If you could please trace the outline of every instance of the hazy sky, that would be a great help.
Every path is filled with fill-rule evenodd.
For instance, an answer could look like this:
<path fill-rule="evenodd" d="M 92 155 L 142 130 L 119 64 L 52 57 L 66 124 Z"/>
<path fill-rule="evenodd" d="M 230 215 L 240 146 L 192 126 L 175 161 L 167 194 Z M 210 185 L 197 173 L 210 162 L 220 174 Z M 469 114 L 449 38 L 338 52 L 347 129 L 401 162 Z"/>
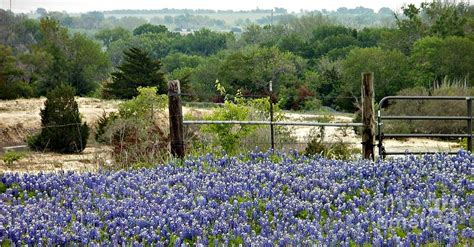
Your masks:
<path fill-rule="evenodd" d="M 345 7 L 352 8 L 360 6 L 367 7 L 377 10 L 384 6 L 396 10 L 405 4 L 412 3 L 419 4 L 425 0 L 230 0 L 232 1 L 224 0 L 12 0 L 12 10 L 15 12 L 26 12 L 33 11 L 40 7 L 46 8 L 48 10 L 74 12 L 85 12 L 95 10 L 128 9 L 158 9 L 165 8 L 216 9 L 225 9 L 244 10 L 260 8 L 269 9 L 276 7 L 282 7 L 292 11 L 299 12 L 300 9 L 309 10 L 322 10 L 320 9 L 334 10 L 340 7 Z M 0 8 L 9 9 L 10 0 L 0 0 L 1 4 Z"/>

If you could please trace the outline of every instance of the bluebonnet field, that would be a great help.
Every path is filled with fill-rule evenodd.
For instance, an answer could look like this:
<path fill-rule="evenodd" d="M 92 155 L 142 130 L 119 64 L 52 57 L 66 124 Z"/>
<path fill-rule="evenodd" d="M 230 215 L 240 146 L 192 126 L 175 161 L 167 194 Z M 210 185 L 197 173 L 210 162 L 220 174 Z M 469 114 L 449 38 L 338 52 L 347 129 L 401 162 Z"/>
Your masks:
<path fill-rule="evenodd" d="M 377 246 L 409 244 L 473 245 L 474 241 L 474 199 L 473 156 L 463 151 L 456 156 L 433 155 L 421 158 L 407 157 L 388 162 L 372 163 L 365 161 L 348 162 L 304 157 L 295 153 L 285 154 L 255 151 L 238 157 L 216 157 L 211 155 L 190 159 L 182 163 L 162 165 L 154 169 L 79 174 L 75 173 L 24 175 L 2 174 L 0 186 L 0 241 L 7 244 L 97 244 L 170 245 L 194 244 L 213 245 L 218 244 L 271 246 L 298 245 L 357 245 L 367 243 Z"/>

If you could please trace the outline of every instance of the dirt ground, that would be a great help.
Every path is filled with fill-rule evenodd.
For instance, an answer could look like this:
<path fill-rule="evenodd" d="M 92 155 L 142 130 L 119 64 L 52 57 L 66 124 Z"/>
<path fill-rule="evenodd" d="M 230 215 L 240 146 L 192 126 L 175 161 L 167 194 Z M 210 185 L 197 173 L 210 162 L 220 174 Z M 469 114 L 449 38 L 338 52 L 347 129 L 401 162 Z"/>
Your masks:
<path fill-rule="evenodd" d="M 31 152 L 25 152 L 24 157 L 12 164 L 7 165 L 4 161 L 0 160 L 0 173 L 7 172 L 29 172 L 71 170 L 78 171 L 95 171 L 102 166 L 107 166 L 110 162 L 110 147 L 95 143 L 91 136 L 87 147 L 82 154 L 72 155 L 64 155 L 51 153 Z M 40 110 L 44 105 L 45 98 L 37 99 L 22 99 L 6 101 L 0 101 L 0 157 L 4 147 L 24 145 L 27 136 L 38 131 L 40 127 Z M 459 149 L 459 145 L 455 142 L 450 142 L 422 139 L 415 139 L 411 138 L 403 140 L 386 140 L 385 145 L 387 151 L 403 152 L 407 150 L 424 152 L 431 151 L 453 151 Z M 103 100 L 88 98 L 77 98 L 80 112 L 84 120 L 92 126 L 103 113 L 117 111 L 120 101 L 112 100 Z M 325 141 L 330 142 L 342 141 L 350 144 L 355 148 L 361 148 L 361 141 L 352 128 L 325 127 Z M 288 121 L 317 121 L 321 116 L 311 114 L 287 113 Z M 307 142 L 311 127 L 293 127 L 295 137 L 302 142 Z M 208 109 L 192 109 L 184 107 L 184 115 L 191 114 L 197 118 L 212 111 Z M 349 115 L 335 115 L 331 122 L 351 122 L 353 118 Z"/>

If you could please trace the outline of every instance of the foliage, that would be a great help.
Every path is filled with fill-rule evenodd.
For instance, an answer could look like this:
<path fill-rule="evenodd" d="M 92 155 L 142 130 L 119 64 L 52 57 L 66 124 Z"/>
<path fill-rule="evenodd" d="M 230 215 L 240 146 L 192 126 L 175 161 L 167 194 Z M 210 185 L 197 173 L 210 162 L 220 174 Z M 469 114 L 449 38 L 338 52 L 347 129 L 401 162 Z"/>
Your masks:
<path fill-rule="evenodd" d="M 128 39 L 131 35 L 130 31 L 122 27 L 115 27 L 117 28 L 109 29 L 103 29 L 99 31 L 95 34 L 95 38 L 101 41 L 102 41 L 103 45 L 108 48 L 111 44 L 112 43 L 119 40 L 124 40 Z"/>
<path fill-rule="evenodd" d="M 182 53 L 176 52 L 168 54 L 166 57 L 163 58 L 163 65 L 164 71 L 170 73 L 176 70 L 186 68 L 194 68 L 198 66 L 203 63 L 204 58 L 200 56 L 194 55 L 187 55 Z"/>
<path fill-rule="evenodd" d="M 101 51 L 100 45 L 81 34 L 74 34 L 71 39 L 71 43 L 69 47 L 72 51 L 71 62 L 71 68 L 68 72 L 67 82 L 75 88 L 77 94 L 83 96 L 87 95 L 97 89 L 102 81 L 108 78 L 110 70 L 110 63 L 105 53 Z"/>
<path fill-rule="evenodd" d="M 206 56 L 214 54 L 221 50 L 226 48 L 228 41 L 234 39 L 233 34 L 229 33 L 230 34 L 214 32 L 209 29 L 204 28 L 187 35 L 180 38 L 176 40 L 176 44 L 174 45 L 174 49 L 178 51 L 186 54 L 190 54 L 201 55 Z"/>
<path fill-rule="evenodd" d="M 413 46 L 413 51 L 410 59 L 413 67 L 412 74 L 417 85 L 428 88 L 434 85 L 440 85 L 445 80 L 466 81 L 470 86 L 474 86 L 474 78 L 470 75 L 474 69 L 474 60 L 471 58 L 474 57 L 474 41 L 467 38 L 451 36 L 443 39 L 436 37 L 428 37 L 418 40 Z"/>
<path fill-rule="evenodd" d="M 474 240 L 472 212 L 472 154 L 462 151 L 452 156 L 439 154 L 420 157 L 408 156 L 389 161 L 372 162 L 360 160 L 354 161 L 341 161 L 301 155 L 296 152 L 280 153 L 271 150 L 264 152 L 255 151 L 236 156 L 206 154 L 198 157 L 190 157 L 179 163 L 174 161 L 156 167 L 127 171 L 88 173 L 53 173 L 25 174 L 11 173 L 0 175 L 0 189 L 2 217 L 0 228 L 4 233 L 1 240 L 13 246 L 28 242 L 32 245 L 134 245 L 180 246 L 185 245 L 207 246 L 211 245 L 302 246 L 340 244 L 358 246 L 406 245 L 421 246 L 471 246 Z M 46 224 L 57 231 L 38 231 L 33 227 Z"/>
<path fill-rule="evenodd" d="M 408 115 L 431 116 L 466 116 L 467 109 L 466 103 L 462 101 L 433 101 L 421 100 L 419 101 L 395 101 L 384 111 L 383 115 Z M 387 133 L 438 133 L 442 134 L 457 133 L 466 133 L 466 121 L 431 121 L 427 120 L 413 121 L 392 120 L 386 122 L 384 129 Z M 463 83 L 450 85 L 447 81 L 444 85 L 430 90 L 421 87 L 406 89 L 399 92 L 398 95 L 435 96 L 470 96 L 474 95 L 474 89 L 471 87 L 466 87 Z"/>
<path fill-rule="evenodd" d="M 48 18 L 43 18 L 40 22 L 40 31 L 42 36 L 40 44 L 37 49 L 48 53 L 52 57 L 50 64 L 42 74 L 38 81 L 38 93 L 43 96 L 48 92 L 62 83 L 66 82 L 74 87 L 78 95 L 86 95 L 96 89 L 109 72 L 110 65 L 105 53 L 101 49 L 100 45 L 81 34 L 75 34 L 71 37 L 68 33 L 66 28 L 62 27 L 56 20 Z"/>
<path fill-rule="evenodd" d="M 155 34 L 163 33 L 167 33 L 168 31 L 167 27 L 163 25 L 154 25 L 147 23 L 148 24 L 143 24 L 139 26 L 133 30 L 133 35 L 135 35 L 135 36 L 144 34 L 149 33 L 157 33 Z"/>
<path fill-rule="evenodd" d="M 388 47 L 398 49 L 407 55 L 411 52 L 413 44 L 418 40 L 424 37 L 429 36 L 445 37 L 452 36 L 462 36 L 466 35 L 469 29 L 466 25 L 469 4 L 463 1 L 457 2 L 435 0 L 430 2 L 421 3 L 419 8 L 412 4 L 402 7 L 403 16 L 395 15 L 398 29 L 393 32 L 385 33 Z"/>
<path fill-rule="evenodd" d="M 118 116 L 115 112 L 112 112 L 108 114 L 104 111 L 103 113 L 98 119 L 96 123 L 95 132 L 95 140 L 100 143 L 106 143 L 107 141 L 105 135 L 108 125 L 119 117 Z"/>
<path fill-rule="evenodd" d="M 157 87 L 151 87 L 145 88 L 139 87 L 137 96 L 130 100 L 124 102 L 119 105 L 119 110 L 117 115 L 110 115 L 98 123 L 97 133 L 99 138 L 104 140 L 114 148 L 113 155 L 117 162 L 119 168 L 127 168 L 142 164 L 151 164 L 155 162 L 165 160 L 168 156 L 168 149 L 169 139 L 167 131 L 167 119 L 165 120 L 164 110 L 167 105 L 167 97 L 163 95 L 157 95 Z M 99 133 L 99 125 L 105 125 L 103 133 Z"/>
<path fill-rule="evenodd" d="M 87 124 L 81 122 L 81 117 L 78 109 L 78 105 L 74 98 L 75 92 L 72 86 L 60 85 L 48 93 L 44 106 L 40 113 L 41 117 L 41 133 L 29 137 L 28 142 L 29 147 L 36 150 L 43 151 L 47 150 L 62 153 L 80 153 L 85 149 L 89 134 L 89 128 Z"/>
<path fill-rule="evenodd" d="M 360 97 L 361 89 L 361 74 L 365 72 L 374 72 L 374 82 L 375 100 L 378 101 L 388 95 L 394 95 L 402 89 L 409 87 L 410 84 L 408 76 L 409 67 L 408 58 L 399 51 L 394 50 L 390 51 L 385 51 L 380 48 L 356 48 L 351 51 L 348 56 L 343 62 L 342 67 L 342 75 L 344 83 L 344 90 L 351 96 Z M 345 110 L 354 109 L 354 105 L 352 108 L 347 108 Z"/>
<path fill-rule="evenodd" d="M 240 139 L 249 135 L 255 130 L 255 126 L 249 125 L 214 124 L 205 126 L 200 129 L 204 132 L 211 133 L 217 135 L 216 144 L 225 151 L 230 154 L 236 151 Z M 205 120 L 218 121 L 229 121 L 233 120 L 238 121 L 246 121 L 250 119 L 250 109 L 244 98 L 237 97 L 234 102 L 226 99 L 223 106 L 214 110 L 213 113 L 206 117 Z M 223 89 L 220 84 L 216 82 L 217 89 Z M 220 92 L 225 95 L 225 90 Z"/>
<path fill-rule="evenodd" d="M 157 87 L 160 94 L 164 93 L 167 91 L 163 73 L 160 71 L 161 65 L 161 61 L 150 58 L 149 54 L 138 48 L 132 48 L 124 52 L 125 56 L 125 61 L 118 67 L 118 71 L 112 73 L 113 83 L 106 85 L 105 91 L 109 96 L 124 99 L 130 99 L 138 95 L 137 87 Z"/>
<path fill-rule="evenodd" d="M 303 105 L 305 98 L 297 94 L 298 89 L 304 90 L 304 85 L 300 84 L 298 78 L 304 69 L 306 65 L 303 59 L 288 52 L 282 52 L 277 47 L 265 48 L 261 48 L 254 46 L 232 54 L 226 57 L 219 69 L 218 78 L 231 94 L 235 94 L 239 89 L 245 97 L 245 95 L 264 95 L 268 94 L 269 86 L 269 82 L 272 81 L 274 92 L 278 95 L 280 100 L 279 104 L 285 109 L 298 109 Z"/>
<path fill-rule="evenodd" d="M 33 89 L 31 85 L 21 80 L 23 75 L 23 71 L 17 67 L 17 63 L 16 59 L 13 55 L 11 48 L 0 44 L 0 99 L 13 99 L 22 97 L 25 98 L 33 96 Z"/>
<path fill-rule="evenodd" d="M 7 151 L 1 158 L 7 165 L 11 165 L 15 162 L 25 157 L 25 154 L 20 152 L 12 151 Z"/>
<path fill-rule="evenodd" d="M 330 159 L 347 160 L 353 158 L 355 153 L 360 153 L 358 150 L 351 148 L 349 144 L 343 142 L 342 138 L 335 142 L 328 142 L 325 140 L 326 136 L 326 129 L 324 126 L 312 128 L 308 136 L 309 141 L 305 149 L 305 155 L 311 156 L 318 155 Z M 317 122 L 331 122 L 334 117 L 329 115 L 325 116 L 319 118 Z"/>
<path fill-rule="evenodd" d="M 116 67 L 123 63 L 125 58 L 124 51 L 128 50 L 132 48 L 138 48 L 142 50 L 148 54 L 152 59 L 161 59 L 167 56 L 172 50 L 172 45 L 175 40 L 174 35 L 167 33 L 147 33 L 137 36 L 133 36 L 127 39 L 121 39 L 111 43 L 108 48 L 107 52 L 113 65 Z"/>

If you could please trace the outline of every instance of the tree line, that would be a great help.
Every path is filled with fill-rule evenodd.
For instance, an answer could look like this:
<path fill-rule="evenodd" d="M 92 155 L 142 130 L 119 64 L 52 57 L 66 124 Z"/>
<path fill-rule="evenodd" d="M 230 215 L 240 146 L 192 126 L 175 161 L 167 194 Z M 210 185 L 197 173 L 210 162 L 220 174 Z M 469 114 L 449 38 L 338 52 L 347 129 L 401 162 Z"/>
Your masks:
<path fill-rule="evenodd" d="M 215 90 L 214 85 L 216 81 L 223 85 L 229 94 L 258 95 L 269 95 L 268 83 L 273 80 L 275 93 L 281 107 L 285 109 L 314 109 L 324 105 L 340 110 L 354 111 L 360 94 L 360 74 L 365 71 L 375 71 L 375 92 L 377 100 L 386 95 L 393 95 L 404 89 L 416 87 L 428 88 L 438 85 L 456 82 L 468 86 L 474 86 L 474 78 L 470 75 L 474 69 L 474 7 L 464 2 L 453 3 L 434 1 L 415 6 L 410 4 L 402 9 L 402 13 L 393 15 L 394 27 L 369 27 L 357 29 L 339 24 L 321 13 L 310 13 L 301 17 L 281 18 L 272 25 L 247 24 L 240 35 L 230 32 L 218 32 L 204 28 L 186 35 L 171 31 L 164 25 L 142 24 L 132 30 L 123 27 L 103 28 L 91 38 L 83 34 L 71 32 L 55 18 L 45 17 L 37 21 L 1 10 L 0 55 L 0 97 L 4 99 L 10 98 L 40 96 L 56 85 L 63 83 L 73 85 L 78 95 L 105 97 L 129 98 L 136 94 L 136 86 L 157 86 L 159 91 L 164 92 L 163 80 L 180 79 L 183 83 L 183 90 L 192 100 L 209 101 L 223 101 L 222 97 Z M 122 94 L 113 88 L 127 88 L 119 83 L 127 83 L 132 91 Z M 148 73 L 155 80 L 149 81 L 139 76 Z"/>

